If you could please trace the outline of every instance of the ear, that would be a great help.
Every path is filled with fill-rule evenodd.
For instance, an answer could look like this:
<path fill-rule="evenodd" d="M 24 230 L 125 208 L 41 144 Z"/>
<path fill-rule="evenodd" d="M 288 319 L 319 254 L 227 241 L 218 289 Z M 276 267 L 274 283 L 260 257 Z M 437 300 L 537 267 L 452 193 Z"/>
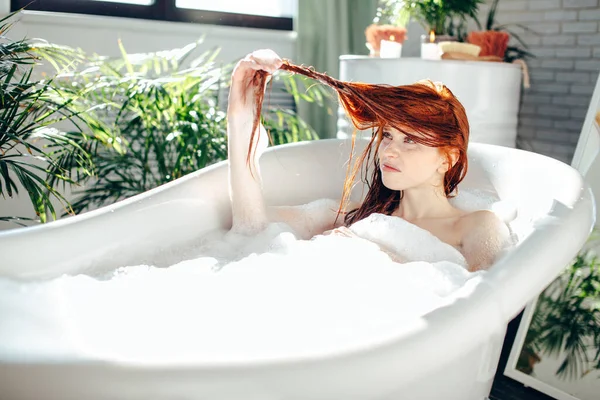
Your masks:
<path fill-rule="evenodd" d="M 456 149 L 452 149 L 447 152 L 446 152 L 440 156 L 442 156 L 442 162 L 438 170 L 440 173 L 444 174 L 450 170 L 457 162 L 459 157 L 459 151 Z"/>

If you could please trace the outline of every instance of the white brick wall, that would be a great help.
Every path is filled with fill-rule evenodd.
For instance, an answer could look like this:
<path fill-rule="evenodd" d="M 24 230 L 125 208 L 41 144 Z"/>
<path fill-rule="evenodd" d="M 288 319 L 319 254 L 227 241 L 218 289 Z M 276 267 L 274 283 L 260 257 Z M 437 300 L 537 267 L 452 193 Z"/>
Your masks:
<path fill-rule="evenodd" d="M 507 28 L 516 33 L 529 45 L 529 50 L 537 57 L 528 61 L 531 78 L 531 89 L 524 89 L 521 106 L 518 133 L 518 141 L 519 147 L 538 152 L 570 163 L 600 69 L 600 0 L 500 0 L 498 9 L 497 20 L 499 24 L 521 24 L 538 33 L 535 34 L 514 25 Z M 481 20 L 487 15 L 486 7 L 482 7 Z"/>

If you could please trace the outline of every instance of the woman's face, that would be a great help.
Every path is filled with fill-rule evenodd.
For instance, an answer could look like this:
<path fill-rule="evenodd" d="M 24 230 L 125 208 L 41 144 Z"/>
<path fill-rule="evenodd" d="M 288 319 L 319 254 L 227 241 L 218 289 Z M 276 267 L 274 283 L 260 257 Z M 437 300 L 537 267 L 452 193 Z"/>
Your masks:
<path fill-rule="evenodd" d="M 388 189 L 400 191 L 415 188 L 436 187 L 443 186 L 444 175 L 448 168 L 447 157 L 436 147 L 430 147 L 415 142 L 402 132 L 394 128 L 386 127 L 383 131 L 378 153 L 379 161 L 383 183 Z M 419 133 L 410 134 L 419 137 Z"/>

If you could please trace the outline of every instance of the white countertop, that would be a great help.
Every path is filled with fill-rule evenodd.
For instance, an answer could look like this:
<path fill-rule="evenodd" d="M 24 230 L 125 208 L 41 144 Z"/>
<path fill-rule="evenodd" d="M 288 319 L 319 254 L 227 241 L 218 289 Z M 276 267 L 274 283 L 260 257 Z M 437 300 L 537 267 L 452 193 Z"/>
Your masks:
<path fill-rule="evenodd" d="M 349 62 L 347 61 L 356 62 L 362 62 L 367 61 L 371 62 L 384 63 L 396 62 L 405 63 L 442 63 L 439 65 L 449 65 L 478 66 L 476 67 L 486 66 L 490 68 L 506 68 L 521 69 L 521 65 L 503 62 L 476 61 L 454 60 L 426 60 L 419 57 L 384 58 L 366 56 L 362 55 L 341 55 L 339 58 L 340 62 Z"/>

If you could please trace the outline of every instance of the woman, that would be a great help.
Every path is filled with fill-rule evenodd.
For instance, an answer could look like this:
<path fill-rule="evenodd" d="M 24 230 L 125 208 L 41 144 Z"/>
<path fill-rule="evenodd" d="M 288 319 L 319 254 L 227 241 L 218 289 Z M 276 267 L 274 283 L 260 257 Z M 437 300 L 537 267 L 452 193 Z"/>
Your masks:
<path fill-rule="evenodd" d="M 466 212 L 452 206 L 448 200 L 466 173 L 469 126 L 464 108 L 445 86 L 426 81 L 404 86 L 372 85 L 341 82 L 314 71 L 287 63 L 270 50 L 260 50 L 250 54 L 238 63 L 233 72 L 228 109 L 228 127 L 231 195 L 233 216 L 233 231 L 248 234 L 253 234 L 264 229 L 270 222 L 285 221 L 304 239 L 323 233 L 354 237 L 358 236 L 352 225 L 376 215 L 383 215 L 404 220 L 428 232 L 460 253 L 471 271 L 488 268 L 506 244 L 509 237 L 508 227 L 493 213 L 488 211 Z M 262 195 L 258 159 L 267 144 L 267 135 L 259 119 L 266 78 L 280 68 L 307 75 L 320 80 L 334 88 L 355 126 L 360 129 L 373 128 L 373 138 L 358 163 L 357 169 L 348 177 L 340 207 L 320 207 L 309 212 L 306 207 L 266 207 Z M 365 200 L 359 205 L 348 201 L 351 185 L 360 166 L 372 162 L 375 167 Z M 393 246 L 377 243 L 395 260 L 407 261 L 406 255 L 395 252 Z M 397 238 L 403 242 L 408 238 Z"/>

